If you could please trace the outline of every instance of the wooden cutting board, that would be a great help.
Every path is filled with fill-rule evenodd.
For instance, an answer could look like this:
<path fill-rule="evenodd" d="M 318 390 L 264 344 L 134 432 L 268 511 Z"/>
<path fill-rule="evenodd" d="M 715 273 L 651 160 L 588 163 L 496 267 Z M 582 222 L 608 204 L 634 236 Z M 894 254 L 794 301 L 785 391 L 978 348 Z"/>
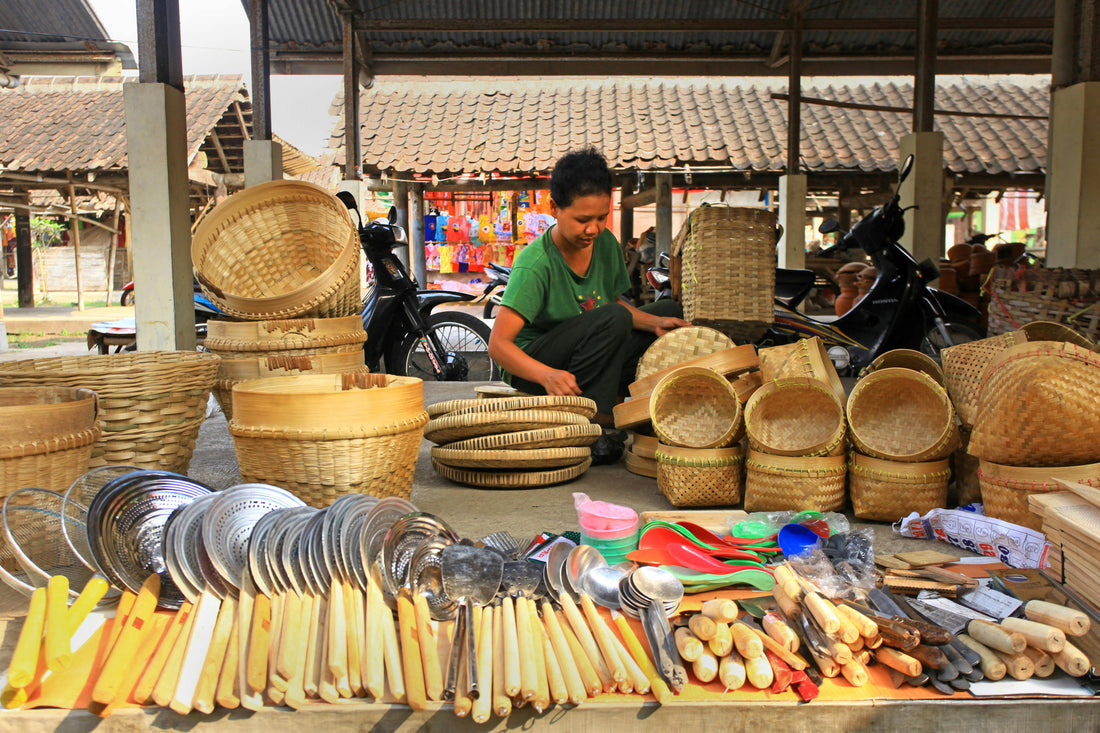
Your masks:
<path fill-rule="evenodd" d="M 746 519 L 748 515 L 746 511 L 730 509 L 731 510 L 681 510 L 649 511 L 640 513 L 640 520 L 642 525 L 654 520 L 661 520 L 669 522 L 681 522 L 685 521 L 697 524 L 721 536 L 729 534 L 730 526 Z"/>

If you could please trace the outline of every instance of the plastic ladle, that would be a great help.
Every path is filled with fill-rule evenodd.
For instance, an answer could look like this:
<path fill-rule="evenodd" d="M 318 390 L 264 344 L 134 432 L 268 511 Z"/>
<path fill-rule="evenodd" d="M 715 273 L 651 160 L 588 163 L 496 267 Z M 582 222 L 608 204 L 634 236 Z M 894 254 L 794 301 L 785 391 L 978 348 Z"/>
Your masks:
<path fill-rule="evenodd" d="M 761 557 L 755 553 L 727 546 L 713 547 L 695 542 L 689 542 L 680 534 L 664 527 L 654 527 L 643 534 L 639 541 L 639 549 L 647 549 L 665 547 L 673 545 L 689 546 L 703 554 L 731 559 L 745 560 L 756 563 L 761 562 Z"/>
<path fill-rule="evenodd" d="M 721 537 L 702 526 L 691 522 L 678 522 L 677 524 L 687 530 L 698 539 L 713 546 L 732 546 L 737 547 L 773 544 L 766 538 L 739 538 L 731 536 Z"/>

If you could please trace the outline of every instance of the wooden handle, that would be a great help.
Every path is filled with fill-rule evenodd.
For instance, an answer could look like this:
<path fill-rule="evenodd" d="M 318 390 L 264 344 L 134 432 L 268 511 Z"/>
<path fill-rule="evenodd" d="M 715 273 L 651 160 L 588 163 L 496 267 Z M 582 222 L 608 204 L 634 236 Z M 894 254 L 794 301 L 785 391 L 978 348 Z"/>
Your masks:
<path fill-rule="evenodd" d="M 746 672 L 742 658 L 736 651 L 732 652 L 719 660 L 719 680 L 724 686 L 726 691 L 740 689 L 744 684 L 746 680 Z"/>
<path fill-rule="evenodd" d="M 700 658 L 704 652 L 704 644 L 693 634 L 689 628 L 679 627 L 674 631 L 674 639 L 678 650 L 682 659 L 687 662 L 693 662 Z"/>
<path fill-rule="evenodd" d="M 596 674 L 600 690 L 614 690 L 614 682 L 588 626 L 573 600 L 568 594 L 562 594 L 561 603 L 564 614 L 593 670 Z M 598 692 L 590 692 L 594 689 L 589 683 L 590 694 L 598 694 Z M 577 669 L 582 669 L 579 660 Z"/>
<path fill-rule="evenodd" d="M 192 703 L 193 710 L 209 715 L 213 710 L 217 684 L 225 659 L 230 637 L 236 616 L 236 598 L 228 595 L 221 603 L 204 663 L 198 678 Z"/>
<path fill-rule="evenodd" d="M 454 715 L 461 718 L 467 717 L 471 714 L 473 703 L 473 698 L 470 694 L 468 673 L 466 664 L 460 664 L 456 669 L 455 691 L 453 705 Z M 451 654 L 461 654 L 462 644 L 453 644 Z M 466 622 L 456 617 L 455 626 Z M 458 614 L 464 617 L 464 611 L 460 608 Z M 475 637 L 475 648 L 473 652 L 476 656 L 476 634 Z M 463 661 L 460 656 L 459 662 Z M 455 638 L 460 638 L 456 634 Z"/>
<path fill-rule="evenodd" d="M 511 699 L 505 689 L 505 664 L 507 653 L 500 653 L 505 651 L 505 628 L 503 609 L 503 605 L 495 605 L 493 609 L 493 639 L 494 649 L 492 691 L 492 710 L 498 717 L 505 718 L 511 713 Z M 518 673 L 518 658 L 515 665 Z"/>
<path fill-rule="evenodd" d="M 316 697 L 320 691 L 323 653 L 327 648 L 326 619 L 327 604 L 324 596 L 313 594 L 309 600 L 310 606 L 310 612 L 307 617 L 309 627 L 306 646 L 303 685 L 304 691 L 308 697 Z"/>
<path fill-rule="evenodd" d="M 249 643 L 246 659 L 246 681 L 249 688 L 256 693 L 262 692 L 267 684 L 270 643 L 272 630 L 271 599 L 265 594 L 256 594 L 254 600 Z"/>
<path fill-rule="evenodd" d="M 825 598 L 825 602 L 830 604 L 831 609 L 838 621 L 839 625 L 837 635 L 842 642 L 846 644 L 852 644 L 857 642 L 861 637 L 860 631 L 848 616 L 840 612 L 837 606 L 833 605 Z"/>
<path fill-rule="evenodd" d="M 69 607 L 67 619 L 68 631 L 70 638 L 74 635 L 83 623 L 87 616 L 105 596 L 109 588 L 107 581 L 103 577 L 95 576 L 88 580 L 81 592 Z"/>
<path fill-rule="evenodd" d="M 611 637 L 633 687 L 634 691 L 638 694 L 644 695 L 650 691 L 650 682 L 645 673 L 631 655 L 621 640 L 612 633 Z"/>
<path fill-rule="evenodd" d="M 519 695 L 521 690 L 521 676 L 517 621 L 512 598 L 506 596 L 501 601 L 500 607 L 502 631 L 503 678 L 502 683 L 504 692 L 509 698 Z"/>
<path fill-rule="evenodd" d="M 728 624 L 717 622 L 715 625 L 714 633 L 711 638 L 707 640 L 707 645 L 711 652 L 717 657 L 726 656 L 734 647 L 733 635 Z"/>
<path fill-rule="evenodd" d="M 278 653 L 276 663 L 275 672 L 284 684 L 289 680 L 295 671 L 301 664 L 303 656 L 298 656 L 300 640 L 308 630 L 303 627 L 302 615 L 303 597 L 292 590 L 282 596 L 283 602 L 281 631 L 277 649 Z"/>
<path fill-rule="evenodd" d="M 801 607 L 798 602 L 783 590 L 782 586 L 777 585 L 772 588 L 772 595 L 783 615 L 788 618 L 795 618 L 801 611 Z"/>
<path fill-rule="evenodd" d="M 1018 653 L 1004 652 L 995 648 L 991 650 L 1004 662 L 1009 676 L 1017 680 L 1022 681 L 1029 679 L 1035 674 L 1035 666 L 1030 657 L 1022 652 Z"/>
<path fill-rule="evenodd" d="M 708 641 L 715 637 L 718 632 L 717 623 L 726 624 L 729 622 L 717 621 L 712 617 L 696 614 L 689 617 L 689 629 L 696 637 L 702 641 Z"/>
<path fill-rule="evenodd" d="M 180 635 L 184 629 L 192 611 L 192 604 L 184 602 L 176 612 L 172 619 L 166 627 L 157 645 L 155 653 L 139 679 L 132 696 L 136 702 L 143 704 L 153 700 L 154 690 Z"/>
<path fill-rule="evenodd" d="M 574 658 L 557 617 L 548 601 L 544 601 L 542 607 L 545 629 L 552 646 L 555 659 L 560 669 L 568 694 L 569 702 L 575 705 L 581 704 L 587 697 L 587 689 L 580 675 L 577 662 Z"/>
<path fill-rule="evenodd" d="M 1012 654 L 1017 654 L 1023 651 L 1027 643 L 1023 635 L 1001 626 L 987 621 L 975 619 L 968 622 L 967 631 L 971 637 L 994 650 Z"/>
<path fill-rule="evenodd" d="M 1069 636 L 1082 636 L 1088 633 L 1091 627 L 1091 620 L 1087 614 L 1067 607 L 1040 600 L 1033 600 L 1026 603 L 1024 607 L 1025 618 L 1059 628 Z"/>
<path fill-rule="evenodd" d="M 763 618 L 761 623 L 766 635 L 782 647 L 793 653 L 798 651 L 800 644 L 799 637 L 781 616 L 776 613 L 768 613 Z"/>
<path fill-rule="evenodd" d="M 635 662 L 644 673 L 649 683 L 650 689 L 659 704 L 666 704 L 672 700 L 672 692 L 658 672 L 653 662 L 642 646 L 640 642 L 624 617 L 613 614 L 615 623 L 618 628 L 624 644 Z"/>
<path fill-rule="evenodd" d="M 1064 648 L 1066 641 L 1065 633 L 1059 628 L 1035 621 L 1011 617 L 1006 617 L 1001 623 L 1002 627 L 1012 632 L 1017 632 L 1023 636 L 1027 644 L 1051 653 L 1057 653 Z"/>
<path fill-rule="evenodd" d="M 804 606 L 818 623 L 821 629 L 827 634 L 836 634 L 840 628 L 840 623 L 835 613 L 826 601 L 816 592 L 808 592 L 803 597 L 802 602 Z"/>
<path fill-rule="evenodd" d="M 183 618 L 182 625 L 172 644 L 162 670 L 153 689 L 152 698 L 159 707 L 166 707 L 170 705 L 178 685 L 179 678 L 197 613 L 197 607 L 191 607 L 188 612 Z"/>
<path fill-rule="evenodd" d="M 319 603 L 317 640 L 313 660 L 313 669 L 318 687 L 317 695 L 323 700 L 332 704 L 337 703 L 341 698 L 340 683 L 334 675 L 329 657 L 329 651 L 331 647 L 329 626 L 333 619 L 333 605 L 330 598 L 322 595 L 317 597 Z M 345 676 L 343 683 L 346 689 L 347 680 Z"/>
<path fill-rule="evenodd" d="M 717 677 L 718 671 L 718 659 L 708 651 L 701 651 L 700 656 L 691 662 L 693 674 L 700 683 L 708 683 L 712 681 Z"/>
<path fill-rule="evenodd" d="M 877 623 L 855 609 L 843 603 L 836 607 L 837 613 L 844 616 L 853 624 L 864 638 L 872 638 L 879 635 L 879 631 Z"/>
<path fill-rule="evenodd" d="M 581 605 L 585 616 L 603 655 L 604 661 L 613 682 L 620 686 L 628 680 L 625 668 L 612 641 L 612 634 L 589 596 L 581 595 Z"/>
<path fill-rule="evenodd" d="M 344 606 L 343 591 L 343 585 L 337 577 L 332 576 L 328 601 L 328 666 L 339 687 L 341 678 L 349 687 L 348 677 L 349 673 L 348 669 L 347 642 L 348 631 Z"/>
<path fill-rule="evenodd" d="M 309 595 L 299 598 L 296 628 L 290 636 L 287 643 L 295 648 L 287 650 L 287 658 L 294 664 L 286 681 L 284 704 L 296 710 L 303 708 L 306 703 L 305 682 L 312 662 L 306 655 L 309 633 L 308 625 L 312 612 L 313 600 Z M 283 623 L 284 632 L 291 619 L 284 616 Z M 293 593 L 286 595 L 286 600 L 290 599 Z M 280 647 L 280 654 L 284 651 Z"/>
<path fill-rule="evenodd" d="M 592 664 L 586 651 L 581 644 L 570 625 L 559 619 L 559 624 L 568 647 L 584 685 L 588 696 L 593 697 L 601 693 L 604 689 L 598 673 Z"/>
<path fill-rule="evenodd" d="M 703 603 L 701 607 L 701 614 L 705 617 L 725 623 L 730 623 L 738 618 L 738 609 L 737 605 L 734 601 L 727 599 L 712 599 Z"/>
<path fill-rule="evenodd" d="M 907 654 L 896 649 L 884 646 L 874 651 L 874 658 L 881 663 L 910 677 L 920 676 L 922 669 L 920 662 Z"/>
<path fill-rule="evenodd" d="M 471 719 L 480 724 L 487 722 L 490 716 L 492 705 L 493 651 L 494 630 L 492 609 L 486 608 L 482 611 L 476 643 L 477 674 L 482 692 L 473 700 L 471 715 Z"/>
<path fill-rule="evenodd" d="M 268 644 L 267 671 L 267 687 L 265 691 L 268 697 L 273 701 L 282 701 L 286 687 L 286 681 L 278 673 L 276 669 L 279 653 L 279 647 L 278 643 L 282 636 L 284 597 L 283 593 L 274 593 L 271 598 L 271 623 L 270 638 Z"/>
<path fill-rule="evenodd" d="M 415 614 L 411 598 L 407 593 L 400 593 L 397 600 L 398 619 L 400 630 L 402 661 L 404 667 L 405 689 L 408 704 L 414 711 L 423 711 L 426 707 L 426 695 L 424 675 L 420 652 L 415 633 Z"/>
<path fill-rule="evenodd" d="M 117 695 L 124 677 L 129 669 L 138 650 L 136 645 L 140 638 L 145 625 L 149 623 L 155 610 L 160 590 L 160 577 L 152 573 L 142 585 L 132 610 L 105 663 L 96 681 L 92 694 L 92 700 L 101 705 L 109 705 Z"/>
<path fill-rule="evenodd" d="M 751 658 L 742 656 L 744 666 L 747 680 L 754 687 L 758 689 L 766 689 L 770 687 L 774 680 L 774 673 L 767 657 L 762 654 Z"/>
<path fill-rule="evenodd" d="M 740 655 L 745 659 L 749 659 L 763 656 L 764 650 L 763 642 L 749 627 L 742 623 L 733 623 L 729 627 L 735 647 Z"/>
<path fill-rule="evenodd" d="M 255 690 L 250 686 L 248 681 L 253 622 L 255 615 L 257 593 L 249 570 L 245 568 L 242 572 L 237 614 L 238 629 L 235 645 L 237 656 L 237 675 L 234 693 L 239 696 L 239 706 L 247 710 L 257 711 L 263 708 L 263 699 L 260 691 L 266 673 L 267 651 L 266 646 L 259 652 L 262 656 L 260 675 L 261 685 L 260 689 Z M 268 629 L 266 633 L 270 632 L 269 609 L 268 607 Z"/>
<path fill-rule="evenodd" d="M 389 612 L 384 608 L 377 608 L 375 600 L 375 591 L 369 579 L 364 600 L 364 652 L 362 658 L 364 662 L 363 683 L 369 696 L 376 701 L 381 701 L 384 694 L 386 655 L 384 637 L 381 624 L 383 612 Z"/>
<path fill-rule="evenodd" d="M 924 669 L 942 670 L 949 662 L 947 658 L 939 648 L 925 644 L 921 644 L 906 653 L 919 661 Z"/>
<path fill-rule="evenodd" d="M 793 669 L 798 670 L 805 670 L 808 666 L 807 661 L 802 657 L 788 650 L 788 648 L 769 636 L 765 633 L 755 629 L 748 629 L 756 634 L 764 648 L 775 654 L 785 663 Z"/>
<path fill-rule="evenodd" d="M 1052 656 L 1045 651 L 1035 647 L 1029 646 L 1024 650 L 1024 654 L 1032 661 L 1034 668 L 1034 676 L 1040 678 L 1045 678 L 1050 676 L 1054 671 L 1056 667 Z"/>
<path fill-rule="evenodd" d="M 538 669 L 541 665 L 545 676 L 545 663 L 540 664 L 542 651 L 541 644 L 535 644 L 529 604 L 522 596 L 515 599 L 515 613 L 517 636 L 517 647 L 520 665 L 520 696 L 525 700 L 533 700 L 539 691 Z M 536 711 L 540 707 L 536 704 Z"/>
<path fill-rule="evenodd" d="M 777 565 L 773 570 L 773 575 L 776 582 L 776 587 L 780 588 L 786 597 L 796 602 L 800 600 L 802 593 L 802 587 L 795 577 L 793 572 L 787 564 Z"/>
<path fill-rule="evenodd" d="M 855 687 L 862 687 L 869 681 L 869 674 L 867 668 L 860 661 L 853 659 L 853 660 L 840 666 L 841 673 L 850 684 Z"/>
<path fill-rule="evenodd" d="M 1081 677 L 1088 673 L 1092 666 L 1088 657 L 1079 650 L 1076 646 L 1069 642 L 1067 642 L 1063 649 L 1059 652 L 1053 655 L 1053 661 L 1058 667 L 1068 674 L 1074 677 Z"/>
<path fill-rule="evenodd" d="M 958 634 L 957 639 L 980 656 L 980 668 L 985 678 L 991 681 L 1000 681 L 1007 673 L 1007 668 L 1003 661 L 992 652 L 988 647 L 966 634 Z"/>
<path fill-rule="evenodd" d="M 379 613 L 378 625 L 383 639 L 383 650 L 386 678 L 391 693 L 398 702 L 406 702 L 407 696 L 402 659 L 402 650 L 399 645 L 392 613 L 384 600 L 376 579 L 375 587 L 377 596 L 376 605 Z"/>
<path fill-rule="evenodd" d="M 444 686 L 441 665 L 438 652 L 437 640 L 432 631 L 430 612 L 425 595 L 419 593 L 413 598 L 418 642 L 420 648 L 426 696 L 430 700 L 437 701 L 442 699 Z"/>
<path fill-rule="evenodd" d="M 66 669 L 71 663 L 71 636 L 68 625 L 68 598 L 69 584 L 67 576 L 57 575 L 49 578 L 47 589 L 44 650 L 48 669 L 55 672 Z"/>
<path fill-rule="evenodd" d="M 227 642 L 221 669 L 215 689 L 215 700 L 218 706 L 231 710 L 240 707 L 240 689 L 238 672 L 240 664 L 239 646 L 240 626 L 238 609 L 234 608 L 231 628 Z"/>
<path fill-rule="evenodd" d="M 25 688 L 34 678 L 40 653 L 46 613 L 47 599 L 47 592 L 44 587 L 33 590 L 27 615 L 25 619 L 9 666 L 8 683 L 15 688 Z"/>
<path fill-rule="evenodd" d="M 342 588 L 344 605 L 343 610 L 347 632 L 345 643 L 347 659 L 348 679 L 352 697 L 362 697 L 364 693 L 362 678 L 361 651 L 363 647 L 363 618 L 360 609 L 361 602 L 357 603 L 356 597 L 361 598 L 361 594 L 349 581 L 345 580 Z"/>
<path fill-rule="evenodd" d="M 569 700 L 569 692 L 566 684 L 561 666 L 558 661 L 550 638 L 545 628 L 536 618 L 532 618 L 533 624 L 533 632 L 536 639 L 536 643 L 542 645 L 548 694 L 551 700 L 558 704 L 566 704 Z"/>

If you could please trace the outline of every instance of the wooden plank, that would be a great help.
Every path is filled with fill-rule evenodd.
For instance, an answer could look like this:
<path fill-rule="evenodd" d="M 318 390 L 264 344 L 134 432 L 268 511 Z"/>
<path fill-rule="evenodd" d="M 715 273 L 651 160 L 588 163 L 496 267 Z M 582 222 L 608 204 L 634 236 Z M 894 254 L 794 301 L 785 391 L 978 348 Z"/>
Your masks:
<path fill-rule="evenodd" d="M 907 564 L 911 567 L 920 567 L 928 565 L 939 565 L 951 563 L 956 563 L 960 561 L 960 556 L 948 554 L 934 550 L 922 550 L 910 552 L 898 553 L 894 556 L 899 560 Z"/>
<path fill-rule="evenodd" d="M 670 522 L 680 522 L 685 521 L 697 524 L 721 536 L 729 535 L 731 526 L 747 518 L 748 514 L 744 510 L 666 510 L 641 512 L 640 519 L 642 525 L 655 520 L 660 520 Z"/>
<path fill-rule="evenodd" d="M 915 595 L 923 590 L 930 590 L 938 592 L 945 596 L 953 598 L 957 596 L 957 586 L 953 584 L 943 583 L 925 579 L 904 578 L 893 576 L 884 576 L 884 585 L 893 592 L 908 595 Z"/>
<path fill-rule="evenodd" d="M 1096 507 L 1100 507 L 1100 489 L 1093 488 L 1079 483 L 1074 483 L 1056 478 L 1055 481 L 1067 489 Z"/>
<path fill-rule="evenodd" d="M 875 564 L 886 568 L 907 570 L 912 566 L 898 559 L 896 555 L 876 555 L 874 559 Z"/>

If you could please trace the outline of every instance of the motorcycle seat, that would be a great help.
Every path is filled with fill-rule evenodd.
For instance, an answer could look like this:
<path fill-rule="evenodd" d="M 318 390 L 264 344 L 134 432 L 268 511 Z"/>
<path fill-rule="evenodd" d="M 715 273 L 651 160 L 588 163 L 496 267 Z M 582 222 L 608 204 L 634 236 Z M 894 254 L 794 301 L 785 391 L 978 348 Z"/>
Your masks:
<path fill-rule="evenodd" d="M 807 269 L 776 268 L 775 285 L 775 297 L 791 307 L 796 306 L 808 295 L 814 284 L 816 278 L 814 271 Z"/>

